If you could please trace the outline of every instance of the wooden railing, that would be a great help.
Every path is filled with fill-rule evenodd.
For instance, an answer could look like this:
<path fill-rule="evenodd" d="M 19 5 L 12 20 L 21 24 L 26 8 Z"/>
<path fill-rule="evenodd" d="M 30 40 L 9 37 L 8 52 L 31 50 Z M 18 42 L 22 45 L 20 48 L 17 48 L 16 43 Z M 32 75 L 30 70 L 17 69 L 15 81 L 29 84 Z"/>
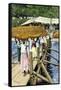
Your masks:
<path fill-rule="evenodd" d="M 37 78 L 40 78 L 40 79 L 45 81 L 49 83 L 54 83 L 54 81 L 52 79 L 48 71 L 47 71 L 47 68 L 45 67 L 44 63 L 47 63 L 48 64 L 49 63 L 49 64 L 52 64 L 52 65 L 57 66 L 59 67 L 59 63 L 57 64 L 54 63 L 45 59 L 46 55 L 49 55 L 51 58 L 55 59 L 56 61 L 59 61 L 51 55 L 51 54 L 47 52 L 48 49 L 46 49 L 44 55 L 42 57 L 40 61 L 40 57 L 37 57 L 38 58 L 38 68 L 36 72 L 33 70 L 33 68 L 31 68 L 30 72 L 31 71 L 31 74 L 30 75 L 31 77 L 34 78 L 34 77 L 32 77 L 33 75 L 37 76 Z M 44 71 L 45 76 L 42 75 L 39 72 L 40 72 L 40 70 L 42 68 L 43 71 Z M 55 52 L 60 53 L 57 50 L 54 50 L 49 48 L 51 50 Z M 36 82 L 34 83 L 34 81 L 31 82 L 33 84 L 33 83 L 36 84 Z M 34 65 L 31 63 L 31 65 Z M 30 66 L 33 67 L 33 66 Z M 32 60 L 32 58 L 31 59 Z M 45 76 L 47 76 L 45 77 Z"/>

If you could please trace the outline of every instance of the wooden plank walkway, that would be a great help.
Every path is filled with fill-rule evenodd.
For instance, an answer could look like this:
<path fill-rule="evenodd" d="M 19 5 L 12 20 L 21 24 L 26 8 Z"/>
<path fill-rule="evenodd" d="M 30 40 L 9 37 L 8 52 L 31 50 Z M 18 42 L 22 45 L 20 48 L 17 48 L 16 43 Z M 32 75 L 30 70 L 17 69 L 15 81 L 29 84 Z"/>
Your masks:
<path fill-rule="evenodd" d="M 12 86 L 20 86 L 27 85 L 27 81 L 28 82 L 30 78 L 30 74 L 27 74 L 25 77 L 24 75 L 21 71 L 21 65 L 19 64 L 12 64 Z M 33 61 L 33 70 L 35 68 L 37 64 L 37 60 Z"/>

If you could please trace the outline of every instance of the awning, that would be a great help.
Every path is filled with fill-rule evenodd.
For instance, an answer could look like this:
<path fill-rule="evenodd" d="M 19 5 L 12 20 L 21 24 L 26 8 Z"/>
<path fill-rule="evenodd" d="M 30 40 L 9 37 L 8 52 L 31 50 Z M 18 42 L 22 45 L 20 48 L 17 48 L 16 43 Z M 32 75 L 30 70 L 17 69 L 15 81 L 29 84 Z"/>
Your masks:
<path fill-rule="evenodd" d="M 59 19 L 57 18 L 51 18 L 53 19 L 44 17 L 38 16 L 40 17 L 33 18 L 28 20 L 22 24 L 20 25 L 27 25 L 32 23 L 36 23 L 47 24 L 51 24 L 49 23 L 54 24 L 59 24 Z"/>

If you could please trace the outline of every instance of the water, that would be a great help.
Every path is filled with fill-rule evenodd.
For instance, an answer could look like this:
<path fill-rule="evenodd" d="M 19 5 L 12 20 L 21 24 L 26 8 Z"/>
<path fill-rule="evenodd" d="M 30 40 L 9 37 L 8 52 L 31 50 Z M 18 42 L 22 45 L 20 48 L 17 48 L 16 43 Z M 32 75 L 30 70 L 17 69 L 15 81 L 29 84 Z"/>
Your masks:
<path fill-rule="evenodd" d="M 58 80 L 59 75 L 58 74 L 58 70 L 59 72 L 58 67 L 51 65 L 50 64 L 52 74 L 52 78 L 54 82 L 55 83 L 59 83 Z M 18 59 L 17 50 L 17 46 L 15 42 L 13 40 L 12 45 L 12 59 L 13 61 L 17 61 L 18 60 L 17 57 Z M 53 51 L 51 51 L 51 55 L 57 59 L 57 61 L 52 58 L 51 57 L 51 62 L 56 63 L 54 64 L 58 64 L 59 58 L 59 57 L 58 53 L 57 53 Z M 52 42 L 51 47 L 53 49 L 58 51 L 59 44 L 57 43 L 59 42 Z"/>
<path fill-rule="evenodd" d="M 18 55 L 17 50 L 17 46 L 15 41 L 13 41 L 12 44 L 12 63 L 17 63 L 18 61 Z"/>
<path fill-rule="evenodd" d="M 58 76 L 59 72 L 57 71 L 59 71 L 58 67 L 51 65 L 49 66 L 51 66 L 52 74 L 53 78 L 52 76 L 54 83 L 59 83 L 59 79 L 58 81 L 59 75 Z M 53 56 L 58 60 L 56 61 L 55 59 L 51 58 L 51 62 L 56 63 L 54 64 L 58 64 L 59 58 L 59 53 L 57 53 L 53 51 L 51 51 L 51 55 Z M 52 49 L 54 49 L 58 51 L 59 51 L 59 43 L 57 42 L 52 42 L 51 46 L 52 44 Z"/>
<path fill-rule="evenodd" d="M 14 54 L 17 53 L 17 46 L 15 41 L 13 41 L 12 44 L 12 55 L 16 55 Z"/>

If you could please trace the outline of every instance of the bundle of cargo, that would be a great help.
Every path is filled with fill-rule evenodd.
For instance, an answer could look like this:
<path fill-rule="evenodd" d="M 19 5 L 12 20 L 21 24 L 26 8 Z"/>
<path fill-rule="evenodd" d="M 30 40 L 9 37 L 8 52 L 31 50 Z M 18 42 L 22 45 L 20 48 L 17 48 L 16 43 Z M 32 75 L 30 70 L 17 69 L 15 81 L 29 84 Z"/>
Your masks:
<path fill-rule="evenodd" d="M 60 36 L 59 31 L 54 31 L 53 34 L 53 38 L 59 38 Z"/>
<path fill-rule="evenodd" d="M 33 38 L 42 36 L 46 36 L 47 34 L 46 30 L 45 30 L 40 26 L 20 26 L 18 27 L 13 27 L 12 30 L 12 36 L 13 38 L 24 39 Z"/>

